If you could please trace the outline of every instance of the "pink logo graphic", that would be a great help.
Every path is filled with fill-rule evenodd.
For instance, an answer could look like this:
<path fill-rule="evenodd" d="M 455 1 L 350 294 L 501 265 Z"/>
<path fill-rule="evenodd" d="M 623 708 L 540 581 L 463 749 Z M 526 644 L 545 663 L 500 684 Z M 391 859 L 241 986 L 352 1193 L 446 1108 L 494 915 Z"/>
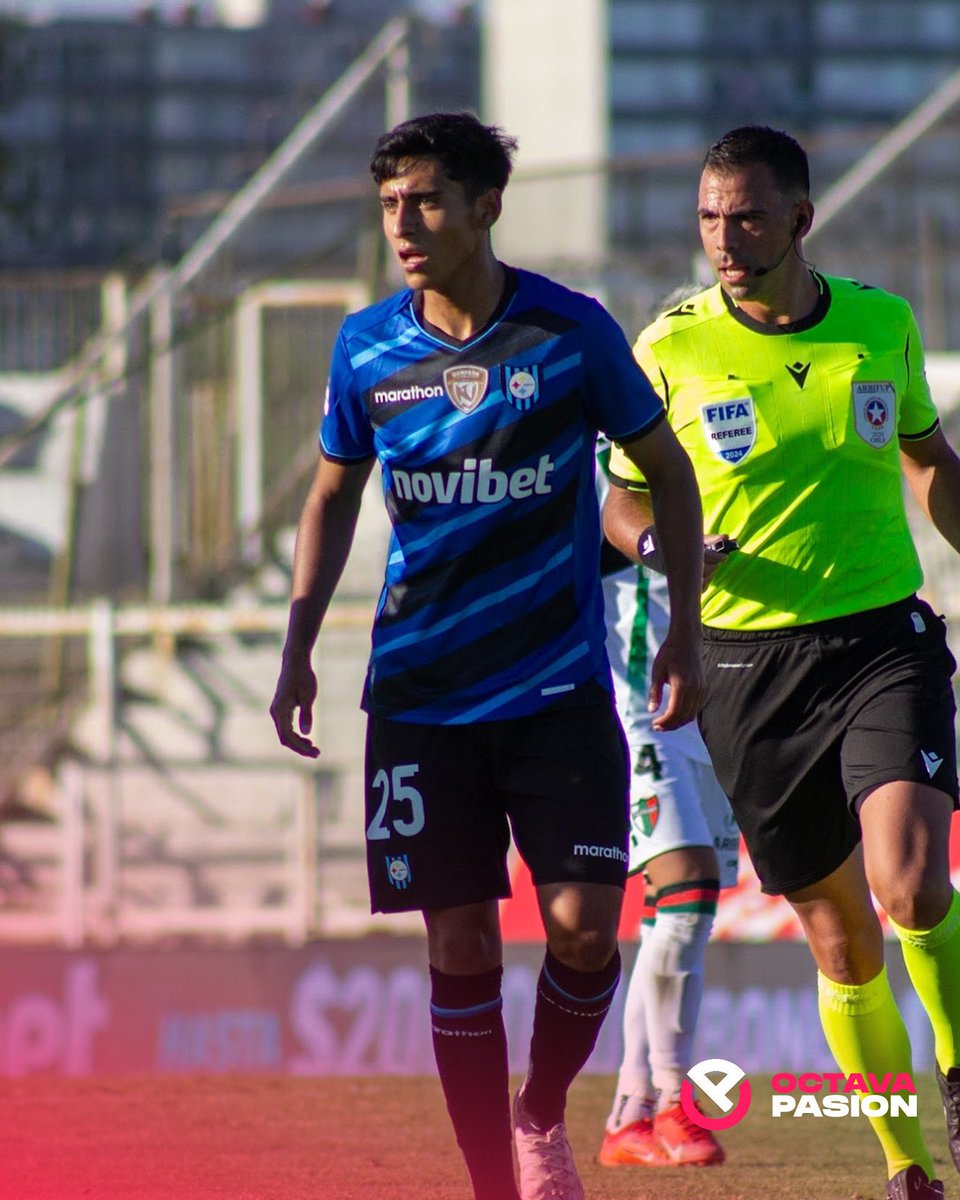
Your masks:
<path fill-rule="evenodd" d="M 739 1066 L 725 1059 L 716 1058 L 700 1061 L 689 1070 L 681 1085 L 681 1104 L 687 1116 L 700 1127 L 711 1130 L 724 1130 L 742 1120 L 750 1106 L 752 1095 L 751 1085 L 744 1072 Z M 709 1117 L 700 1110 L 696 1103 L 694 1092 L 695 1085 L 722 1110 L 724 1115 L 717 1117 Z M 740 1088 L 736 1102 L 730 1098 L 730 1093 L 736 1088 Z M 711 1073 L 721 1075 L 720 1080 L 710 1078 Z"/>

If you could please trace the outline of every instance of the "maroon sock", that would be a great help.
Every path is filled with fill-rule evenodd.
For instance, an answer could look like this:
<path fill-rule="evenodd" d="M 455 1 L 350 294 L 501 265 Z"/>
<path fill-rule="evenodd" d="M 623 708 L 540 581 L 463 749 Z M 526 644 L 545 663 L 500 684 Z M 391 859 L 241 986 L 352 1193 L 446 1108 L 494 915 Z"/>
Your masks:
<path fill-rule="evenodd" d="M 450 976 L 431 967 L 431 1012 L 434 1052 L 452 1126 L 472 1180 L 476 1200 L 520 1200 L 514 1176 L 509 1096 L 507 1045 L 502 1017 L 501 968 L 470 976 Z"/>
<path fill-rule="evenodd" d="M 525 1113 L 537 1129 L 546 1130 L 563 1120 L 567 1091 L 570 1084 L 590 1056 L 620 978 L 620 957 L 618 949 L 608 964 L 600 971 L 587 973 L 577 971 L 563 964 L 547 950 L 538 983 L 528 1076 L 523 1087 L 523 1106 Z"/>

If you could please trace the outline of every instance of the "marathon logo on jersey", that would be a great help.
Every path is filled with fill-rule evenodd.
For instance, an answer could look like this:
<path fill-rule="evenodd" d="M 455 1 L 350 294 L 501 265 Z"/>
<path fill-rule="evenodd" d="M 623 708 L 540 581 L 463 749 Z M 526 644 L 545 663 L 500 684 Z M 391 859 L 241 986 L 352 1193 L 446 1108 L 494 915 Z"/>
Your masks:
<path fill-rule="evenodd" d="M 553 491 L 549 477 L 556 467 L 547 453 L 540 457 L 536 466 L 520 466 L 509 472 L 494 469 L 493 459 L 464 458 L 461 470 L 445 471 L 407 471 L 395 468 L 391 470 L 392 490 L 398 500 L 449 505 L 456 504 L 495 504 L 505 499 L 522 500 L 537 495 L 547 495 Z"/>
<path fill-rule="evenodd" d="M 875 382 L 853 382 L 852 387 L 852 398 L 856 433 L 868 444 L 876 448 L 882 448 L 890 442 L 894 433 L 894 421 L 896 409 L 896 392 L 894 384 L 888 381 Z"/>
<path fill-rule="evenodd" d="M 705 438 L 709 447 L 718 458 L 731 464 L 739 463 L 753 449 L 756 439 L 756 423 L 752 396 L 748 396 L 714 404 L 701 406 L 701 416 Z"/>
<path fill-rule="evenodd" d="M 442 378 L 445 391 L 452 403 L 463 413 L 469 414 L 481 403 L 487 392 L 489 373 L 486 368 L 467 365 L 445 368 Z"/>
<path fill-rule="evenodd" d="M 528 411 L 540 400 L 541 376 L 539 363 L 528 366 L 503 366 L 505 386 L 504 392 L 509 402 L 520 411 Z"/>
<path fill-rule="evenodd" d="M 388 855 L 385 859 L 388 878 L 391 885 L 400 890 L 405 890 L 411 885 L 412 877 L 408 855 Z"/>
<path fill-rule="evenodd" d="M 424 386 L 414 384 L 407 387 L 388 389 L 374 389 L 373 394 L 374 404 L 378 406 L 388 404 L 417 401 L 444 396 L 444 390 L 440 385 Z"/>

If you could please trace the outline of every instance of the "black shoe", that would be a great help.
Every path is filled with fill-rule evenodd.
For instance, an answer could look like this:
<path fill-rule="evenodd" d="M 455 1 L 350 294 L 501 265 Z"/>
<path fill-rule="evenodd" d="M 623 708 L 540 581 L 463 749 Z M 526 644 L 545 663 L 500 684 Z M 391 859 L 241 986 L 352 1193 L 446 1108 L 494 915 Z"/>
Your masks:
<path fill-rule="evenodd" d="M 960 1172 L 960 1067 L 949 1067 L 945 1077 L 937 1066 L 936 1076 L 942 1100 L 945 1115 L 950 1152 L 955 1166 Z"/>
<path fill-rule="evenodd" d="M 897 1173 L 887 1184 L 887 1200 L 944 1200 L 944 1184 L 938 1180 L 929 1180 L 925 1172 L 919 1165 L 914 1164 Z"/>

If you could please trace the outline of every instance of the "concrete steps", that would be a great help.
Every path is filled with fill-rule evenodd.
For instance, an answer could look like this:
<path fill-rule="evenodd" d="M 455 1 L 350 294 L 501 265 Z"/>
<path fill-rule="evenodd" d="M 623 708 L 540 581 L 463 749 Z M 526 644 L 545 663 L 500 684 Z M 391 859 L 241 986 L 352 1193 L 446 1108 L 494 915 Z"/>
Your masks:
<path fill-rule="evenodd" d="M 377 929 L 398 933 L 422 930 L 421 918 L 371 918 L 366 887 L 363 800 L 363 754 L 365 718 L 358 708 L 369 647 L 368 624 L 340 626 L 333 620 L 322 634 L 313 660 L 319 684 L 313 735 L 322 752 L 320 760 L 301 759 L 279 745 L 268 711 L 279 667 L 282 639 L 279 634 L 218 634 L 164 643 L 117 646 L 118 680 L 112 768 L 102 763 L 102 713 L 87 708 L 72 726 L 71 743 L 89 761 L 83 770 L 83 923 L 94 940 L 185 935 L 243 938 L 261 932 L 282 936 L 355 934 Z M 63 813 L 55 810 L 47 829 L 30 831 L 6 829 L 16 860 L 32 870 L 40 886 L 19 889 L 16 909 L 62 911 L 58 889 L 58 853 L 62 848 Z M 375 479 L 364 501 L 353 554 L 338 596 L 369 601 L 371 615 L 381 581 L 387 541 L 386 520 Z M 265 570 L 254 599 L 286 611 L 292 532 L 282 539 L 280 559 Z M 0 841 L 0 891 L 3 883 L 2 845 Z M 0 939 L 6 915 L 0 912 Z"/>

